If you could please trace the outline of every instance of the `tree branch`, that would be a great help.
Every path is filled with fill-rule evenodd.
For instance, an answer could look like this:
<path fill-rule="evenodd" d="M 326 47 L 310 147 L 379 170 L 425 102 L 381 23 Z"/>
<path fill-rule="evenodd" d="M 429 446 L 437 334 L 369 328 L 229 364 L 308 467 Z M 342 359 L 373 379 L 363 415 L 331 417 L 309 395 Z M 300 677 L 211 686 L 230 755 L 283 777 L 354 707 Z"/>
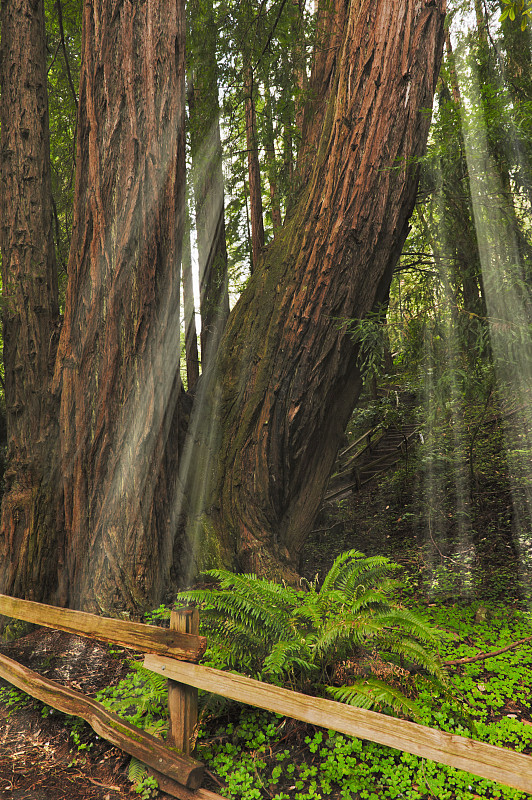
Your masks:
<path fill-rule="evenodd" d="M 499 655 L 517 647 L 518 646 L 532 641 L 532 635 L 523 639 L 516 641 L 505 647 L 488 653 L 482 653 L 475 656 L 452 660 L 442 662 L 443 666 L 448 667 L 460 666 Z"/>
<path fill-rule="evenodd" d="M 78 108 L 78 101 L 71 73 L 65 41 L 63 21 L 61 0 L 56 0 L 56 6 L 61 43 L 61 45 L 63 52 L 68 81 L 70 86 L 76 109 Z"/>

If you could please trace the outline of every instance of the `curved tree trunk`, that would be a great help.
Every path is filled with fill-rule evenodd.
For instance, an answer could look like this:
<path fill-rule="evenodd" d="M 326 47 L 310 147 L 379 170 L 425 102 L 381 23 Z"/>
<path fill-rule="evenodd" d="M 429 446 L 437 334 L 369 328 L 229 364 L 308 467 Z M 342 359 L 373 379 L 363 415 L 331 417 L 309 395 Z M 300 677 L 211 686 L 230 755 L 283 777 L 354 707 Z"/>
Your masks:
<path fill-rule="evenodd" d="M 73 607 L 109 612 L 121 608 L 136 610 L 158 601 L 170 566 L 174 532 L 172 506 L 177 457 L 177 404 L 180 388 L 179 268 L 184 217 L 184 13 L 182 3 L 151 0 L 140 4 L 127 0 L 117 6 L 107 0 L 95 0 L 84 7 L 81 78 L 79 104 L 74 229 L 70 257 L 65 319 L 59 347 L 56 379 L 61 391 L 60 422 L 67 536 L 68 603 Z"/>
<path fill-rule="evenodd" d="M 3 334 L 8 445 L 0 538 L 0 592 L 41 600 L 54 598 L 57 588 L 61 527 L 61 517 L 57 513 L 57 475 L 54 469 L 57 438 L 56 404 L 50 391 L 59 329 L 57 274 L 53 239 L 44 12 L 43 0 L 3 0 L 1 8 L 0 80 L 1 168 L 0 201 L 3 301 Z"/>
<path fill-rule="evenodd" d="M 343 431 L 362 384 L 356 367 L 357 345 L 343 330 L 341 320 L 361 318 L 386 298 L 393 269 L 405 239 L 417 189 L 417 159 L 423 154 L 430 122 L 430 110 L 442 52 L 445 0 L 354 0 L 348 5 L 338 1 L 333 15 L 346 20 L 336 52 L 328 51 L 327 64 L 317 63 L 325 76 L 316 100 L 328 97 L 311 166 L 304 160 L 308 181 L 286 225 L 266 251 L 230 319 L 219 355 L 221 434 L 216 448 L 215 477 L 209 516 L 227 555 L 241 568 L 265 574 L 276 570 L 284 561 L 286 574 L 294 568 L 321 500 Z M 315 113 L 306 126 L 313 132 L 319 120 Z"/>

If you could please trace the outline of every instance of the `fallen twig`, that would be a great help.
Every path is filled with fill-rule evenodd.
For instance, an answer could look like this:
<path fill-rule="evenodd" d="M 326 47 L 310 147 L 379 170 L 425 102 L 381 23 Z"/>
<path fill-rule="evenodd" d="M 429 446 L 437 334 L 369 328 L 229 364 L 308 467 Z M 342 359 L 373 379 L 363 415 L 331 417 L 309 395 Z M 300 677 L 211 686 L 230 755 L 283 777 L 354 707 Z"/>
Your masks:
<path fill-rule="evenodd" d="M 122 791 L 119 786 L 112 785 L 108 785 L 100 782 L 94 779 L 87 775 L 80 773 L 80 775 L 96 786 L 118 792 Z"/>
<path fill-rule="evenodd" d="M 532 636 L 516 641 L 505 647 L 488 653 L 482 653 L 475 656 L 441 662 L 446 667 L 455 666 L 460 666 L 464 664 L 472 663 L 477 661 L 482 660 L 499 655 L 517 647 L 518 646 L 532 641 Z"/>

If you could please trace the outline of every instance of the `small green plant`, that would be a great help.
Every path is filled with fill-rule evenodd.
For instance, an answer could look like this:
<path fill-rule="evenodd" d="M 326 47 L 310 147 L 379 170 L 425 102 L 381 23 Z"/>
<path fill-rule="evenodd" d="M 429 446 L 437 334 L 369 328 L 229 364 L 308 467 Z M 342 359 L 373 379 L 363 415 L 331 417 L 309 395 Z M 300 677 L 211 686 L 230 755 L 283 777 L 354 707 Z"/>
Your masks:
<path fill-rule="evenodd" d="M 158 608 L 152 610 L 146 613 L 144 616 L 145 621 L 149 624 L 156 625 L 160 626 L 162 621 L 163 624 L 168 622 L 170 615 L 170 609 L 166 606 L 161 604 Z"/>
<path fill-rule="evenodd" d="M 115 687 L 107 687 L 99 692 L 96 698 L 104 707 L 125 719 L 132 724 L 154 735 L 162 735 L 168 729 L 167 708 L 168 689 L 166 679 L 144 668 L 140 662 L 130 662 L 131 670 Z"/>
<path fill-rule="evenodd" d="M 211 570 L 204 574 L 217 583 L 210 588 L 179 592 L 178 602 L 194 602 L 201 605 L 203 627 L 211 646 L 211 663 L 257 676 L 263 679 L 298 690 L 322 686 L 337 699 L 368 708 L 375 705 L 415 716 L 418 708 L 399 687 L 406 675 L 403 664 L 418 665 L 441 683 L 444 676 L 434 649 L 438 637 L 421 615 L 393 605 L 389 597 L 398 584 L 391 576 L 399 568 L 386 558 L 377 556 L 368 558 L 358 551 L 350 550 L 338 556 L 320 587 L 315 583 L 309 583 L 300 590 L 248 575 L 238 575 L 222 570 Z M 349 686 L 338 687 L 344 677 L 349 677 Z"/>
<path fill-rule="evenodd" d="M 10 713 L 17 711 L 27 706 L 31 705 L 38 710 L 42 718 L 46 718 L 54 714 L 53 708 L 39 701 L 22 691 L 14 687 L 0 687 L 0 703 L 4 704 L 10 709 Z"/>
<path fill-rule="evenodd" d="M 73 716 L 67 716 L 65 721 L 70 730 L 70 737 L 74 743 L 78 752 L 89 751 L 93 746 L 93 741 L 86 741 L 87 737 L 83 735 L 90 731 L 90 730 L 85 722 L 82 718 Z"/>
<path fill-rule="evenodd" d="M 23 692 L 13 687 L 0 687 L 0 702 L 4 704 L 12 711 L 18 708 L 24 707 L 32 702 L 32 698 Z"/>
<path fill-rule="evenodd" d="M 128 778 L 134 785 L 134 790 L 143 800 L 147 800 L 158 795 L 158 784 L 156 779 L 152 776 L 148 775 L 146 766 L 136 759 L 132 757 L 128 769 Z"/>
<path fill-rule="evenodd" d="M 507 17 L 513 21 L 518 17 L 521 16 L 521 30 L 525 30 L 528 23 L 528 18 L 532 18 L 532 5 L 529 0 L 501 0 L 502 10 L 500 21 L 504 21 Z"/>

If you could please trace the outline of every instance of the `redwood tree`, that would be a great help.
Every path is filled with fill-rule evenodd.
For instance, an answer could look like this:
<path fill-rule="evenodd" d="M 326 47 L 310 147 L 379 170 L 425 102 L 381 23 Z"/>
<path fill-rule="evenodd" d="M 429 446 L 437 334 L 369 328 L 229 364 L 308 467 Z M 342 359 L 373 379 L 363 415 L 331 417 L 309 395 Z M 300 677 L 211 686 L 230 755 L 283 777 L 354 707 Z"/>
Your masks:
<path fill-rule="evenodd" d="M 256 115 L 256 83 L 249 53 L 244 51 L 243 56 L 244 64 L 245 120 L 248 170 L 250 214 L 252 247 L 251 269 L 252 273 L 259 261 L 265 242 L 261 182 L 261 176 L 259 160 Z"/>
<path fill-rule="evenodd" d="M 342 330 L 342 320 L 360 317 L 385 300 L 392 271 L 403 243 L 416 192 L 417 160 L 424 148 L 443 39 L 444 0 L 334 0 L 322 20 L 323 47 L 315 60 L 299 173 L 302 189 L 285 225 L 259 259 L 249 285 L 233 313 L 211 374 L 219 380 L 215 388 L 206 374 L 197 395 L 217 406 L 208 423 L 215 444 L 211 468 L 195 450 L 188 454 L 199 482 L 211 476 L 209 513 L 224 560 L 265 573 L 284 561 L 286 573 L 293 570 L 325 487 L 339 441 L 360 388 L 356 342 Z M 82 68 L 79 101 L 75 211 L 65 315 L 54 377 L 54 391 L 61 397 L 59 419 L 66 541 L 56 549 L 58 563 L 65 558 L 59 601 L 92 610 L 135 609 L 159 601 L 169 567 L 177 511 L 174 502 L 178 461 L 183 465 L 178 439 L 179 363 L 179 284 L 184 192 L 184 24 L 181 0 L 113 3 L 95 0 L 84 7 Z"/>
<path fill-rule="evenodd" d="M 188 5 L 188 57 L 191 75 L 188 91 L 189 103 L 189 120 L 198 258 L 201 326 L 201 364 L 204 371 L 214 356 L 229 314 L 224 188 L 222 161 L 217 54 L 217 32 L 211 0 L 196 0 Z"/>
<path fill-rule="evenodd" d="M 4 0 L 1 5 L 0 81 L 1 85 L 0 115 L 1 135 L 0 172 L 0 241 L 2 256 L 4 368 L 8 439 L 7 461 L 0 533 L 0 592 L 25 595 L 38 600 L 55 593 L 61 526 L 60 516 L 56 517 L 57 476 L 54 470 L 54 447 L 57 440 L 56 404 L 50 390 L 58 335 L 59 318 L 56 263 L 53 242 L 44 9 L 42 0 Z"/>
<path fill-rule="evenodd" d="M 247 288 L 232 313 L 219 354 L 217 376 L 220 389 L 220 432 L 213 455 L 213 487 L 208 515 L 226 556 L 241 568 L 263 573 L 279 571 L 293 572 L 322 497 L 343 431 L 362 385 L 357 366 L 357 344 L 342 326 L 342 320 L 358 319 L 385 302 L 393 270 L 406 236 L 417 189 L 418 159 L 424 152 L 430 121 L 430 110 L 442 52 L 445 0 L 337 0 L 330 4 L 322 29 L 329 40 L 316 59 L 310 85 L 315 97 L 302 130 L 307 137 L 301 159 L 302 192 L 283 228 L 257 265 Z"/>
<path fill-rule="evenodd" d="M 81 77 L 80 81 L 74 221 L 65 314 L 55 373 L 56 390 L 61 392 L 60 425 L 66 535 L 66 573 L 68 584 L 64 600 L 74 607 L 107 611 L 141 608 L 159 601 L 170 566 L 175 525 L 171 513 L 178 455 L 177 413 L 180 384 L 179 268 L 184 217 L 185 159 L 184 132 L 184 12 L 181 0 L 150 0 L 141 4 L 128 0 L 117 5 L 107 0 L 95 0 L 84 7 Z"/>

